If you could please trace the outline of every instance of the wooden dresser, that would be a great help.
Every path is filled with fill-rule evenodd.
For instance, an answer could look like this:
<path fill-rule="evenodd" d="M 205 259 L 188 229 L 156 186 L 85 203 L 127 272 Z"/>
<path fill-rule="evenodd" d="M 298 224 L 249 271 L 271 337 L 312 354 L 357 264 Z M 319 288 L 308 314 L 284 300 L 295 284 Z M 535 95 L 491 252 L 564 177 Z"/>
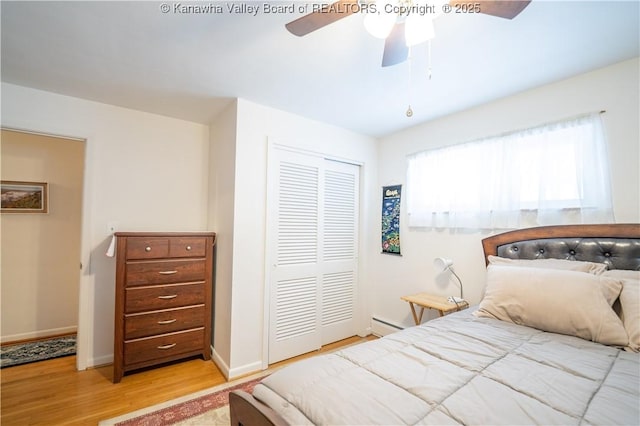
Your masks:
<path fill-rule="evenodd" d="M 213 255 L 216 233 L 152 233 L 120 232 L 115 234 L 117 239 L 114 350 L 114 383 L 119 383 L 125 372 L 200 354 L 206 360 L 210 359 Z"/>

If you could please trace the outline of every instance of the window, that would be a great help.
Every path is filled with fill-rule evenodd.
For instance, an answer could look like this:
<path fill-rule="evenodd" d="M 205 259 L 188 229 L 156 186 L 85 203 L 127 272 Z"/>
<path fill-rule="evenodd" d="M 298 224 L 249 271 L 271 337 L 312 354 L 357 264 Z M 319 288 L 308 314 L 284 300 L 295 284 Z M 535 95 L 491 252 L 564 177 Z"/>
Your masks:
<path fill-rule="evenodd" d="M 458 145 L 418 153 L 408 156 L 407 183 L 407 206 L 409 226 L 490 229 L 553 224 L 607 222 L 613 221 L 608 164 L 608 156 L 600 113 L 595 113 L 569 120 Z"/>

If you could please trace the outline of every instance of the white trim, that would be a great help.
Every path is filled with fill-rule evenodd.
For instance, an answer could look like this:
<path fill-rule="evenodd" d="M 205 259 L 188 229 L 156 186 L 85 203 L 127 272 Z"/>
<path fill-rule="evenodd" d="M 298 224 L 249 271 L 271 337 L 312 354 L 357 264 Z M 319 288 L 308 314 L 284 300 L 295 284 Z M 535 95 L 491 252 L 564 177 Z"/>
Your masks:
<path fill-rule="evenodd" d="M 81 258 L 82 267 L 80 273 L 78 311 L 78 325 L 76 365 L 77 370 L 85 370 L 89 367 L 99 365 L 93 357 L 93 348 L 90 343 L 93 339 L 94 326 L 91 306 L 94 299 L 94 275 L 91 269 L 91 259 L 92 243 L 91 234 L 94 202 L 91 198 L 93 192 L 93 183 L 89 172 L 92 166 L 89 162 L 93 157 L 94 144 L 90 142 L 91 138 L 87 137 L 85 142 L 82 205 Z M 113 361 L 113 354 L 110 354 L 111 362 Z"/>
<path fill-rule="evenodd" d="M 265 231 L 264 246 L 265 259 L 264 266 L 263 316 L 261 369 L 267 369 L 269 364 L 269 336 L 270 314 L 270 276 L 275 254 L 269 248 L 269 244 L 271 240 L 272 229 L 269 225 L 273 210 L 273 200 L 269 197 L 270 189 L 273 184 L 275 169 L 272 165 L 275 157 L 274 151 L 281 146 L 269 138 L 267 138 L 267 156 L 266 160 L 267 164 L 266 189 L 266 210 L 264 227 Z M 283 145 L 284 149 L 291 148 Z"/>
<path fill-rule="evenodd" d="M 367 327 L 363 330 L 360 330 L 357 335 L 363 338 L 368 336 L 372 334 L 372 329 L 371 327 Z"/>
<path fill-rule="evenodd" d="M 212 360 L 221 371 L 227 381 L 230 381 L 246 375 L 256 373 L 267 369 L 262 367 L 262 362 L 258 361 L 234 368 L 230 368 L 225 362 L 223 358 L 217 353 L 212 346 Z"/>
<path fill-rule="evenodd" d="M 95 368 L 96 367 L 109 365 L 113 364 L 113 355 L 109 354 L 111 355 L 104 355 L 99 357 L 93 358 L 95 357 L 88 358 L 86 362 L 88 366 L 85 370 L 89 367 Z"/>
<path fill-rule="evenodd" d="M 215 349 L 215 348 L 211 347 L 211 356 L 212 360 L 217 366 L 219 368 L 226 379 L 229 380 L 229 371 L 230 371 L 229 367 L 225 362 L 223 358 L 219 355 Z"/>
<path fill-rule="evenodd" d="M 77 326 L 69 326 L 65 327 L 43 330 L 39 330 L 31 332 L 15 334 L 14 335 L 0 336 L 0 342 L 3 343 L 24 340 L 44 338 L 52 336 L 67 334 L 72 334 L 77 332 Z"/>
<path fill-rule="evenodd" d="M 268 138 L 268 153 L 273 149 L 278 149 L 321 158 L 333 161 L 359 166 L 363 166 L 364 162 L 351 159 L 317 151 L 300 148 L 290 145 L 288 145 L 284 142 L 278 141 Z"/>
<path fill-rule="evenodd" d="M 261 366 L 263 364 L 259 361 L 257 361 L 243 366 L 232 368 L 234 369 L 229 370 L 227 380 L 233 380 L 239 378 L 248 374 L 252 374 L 263 370 Z"/>
<path fill-rule="evenodd" d="M 70 136 L 62 134 L 56 134 L 51 132 L 37 131 L 22 128 L 18 127 L 7 126 L 1 125 L 0 129 L 3 130 L 18 132 L 23 133 L 40 136 L 52 137 L 71 140 L 75 141 L 86 142 L 85 138 Z"/>

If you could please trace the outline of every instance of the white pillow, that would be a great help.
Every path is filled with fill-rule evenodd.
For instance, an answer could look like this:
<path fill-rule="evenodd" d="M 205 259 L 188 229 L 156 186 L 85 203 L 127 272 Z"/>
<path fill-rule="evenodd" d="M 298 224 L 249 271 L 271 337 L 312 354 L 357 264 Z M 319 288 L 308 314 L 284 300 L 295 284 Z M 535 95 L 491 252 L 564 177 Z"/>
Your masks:
<path fill-rule="evenodd" d="M 611 345 L 627 346 L 629 339 L 622 323 L 611 307 L 622 289 L 622 283 L 616 279 L 573 271 L 496 265 L 490 265 L 487 269 L 487 286 L 485 295 L 476 312 L 476 316 L 494 318 L 551 332 L 576 336 L 584 339 Z"/>
<path fill-rule="evenodd" d="M 622 270 L 612 270 L 604 273 L 603 276 L 621 279 L 623 287 L 619 297 L 620 305 L 620 316 L 629 337 L 629 342 L 628 349 L 636 352 L 640 352 L 640 271 Z"/>
<path fill-rule="evenodd" d="M 506 258 L 490 255 L 488 258 L 490 264 L 509 266 L 518 266 L 565 270 L 579 271 L 599 275 L 607 270 L 607 265 L 603 263 L 599 263 L 582 261 L 576 261 L 561 259 L 514 259 Z"/>

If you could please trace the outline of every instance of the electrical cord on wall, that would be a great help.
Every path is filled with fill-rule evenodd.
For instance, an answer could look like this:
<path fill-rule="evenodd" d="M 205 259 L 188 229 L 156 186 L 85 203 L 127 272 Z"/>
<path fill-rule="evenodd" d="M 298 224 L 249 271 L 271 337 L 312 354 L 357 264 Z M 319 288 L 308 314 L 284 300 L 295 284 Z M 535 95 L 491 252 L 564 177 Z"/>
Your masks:
<path fill-rule="evenodd" d="M 460 300 L 455 297 L 451 297 L 451 299 L 456 305 L 457 311 L 463 310 L 463 306 L 460 304 L 464 302 L 466 303 L 464 300 L 463 293 L 463 289 L 462 282 L 460 278 L 453 269 L 454 268 L 448 267 L 449 271 L 455 276 L 459 283 L 460 289 Z"/>
<path fill-rule="evenodd" d="M 458 311 L 460 311 L 462 309 L 460 304 L 454 299 L 454 303 L 456 304 L 457 310 Z"/>
<path fill-rule="evenodd" d="M 464 299 L 463 294 L 463 289 L 462 282 L 460 278 L 451 267 L 448 267 L 449 271 L 455 276 L 459 283 L 460 289 L 460 299 Z"/>
<path fill-rule="evenodd" d="M 448 299 L 448 302 L 453 303 L 456 305 L 457 311 L 459 311 L 463 309 L 464 307 L 463 303 L 467 303 L 466 302 L 464 299 L 460 299 L 456 297 L 452 296 L 451 295 Z"/>

